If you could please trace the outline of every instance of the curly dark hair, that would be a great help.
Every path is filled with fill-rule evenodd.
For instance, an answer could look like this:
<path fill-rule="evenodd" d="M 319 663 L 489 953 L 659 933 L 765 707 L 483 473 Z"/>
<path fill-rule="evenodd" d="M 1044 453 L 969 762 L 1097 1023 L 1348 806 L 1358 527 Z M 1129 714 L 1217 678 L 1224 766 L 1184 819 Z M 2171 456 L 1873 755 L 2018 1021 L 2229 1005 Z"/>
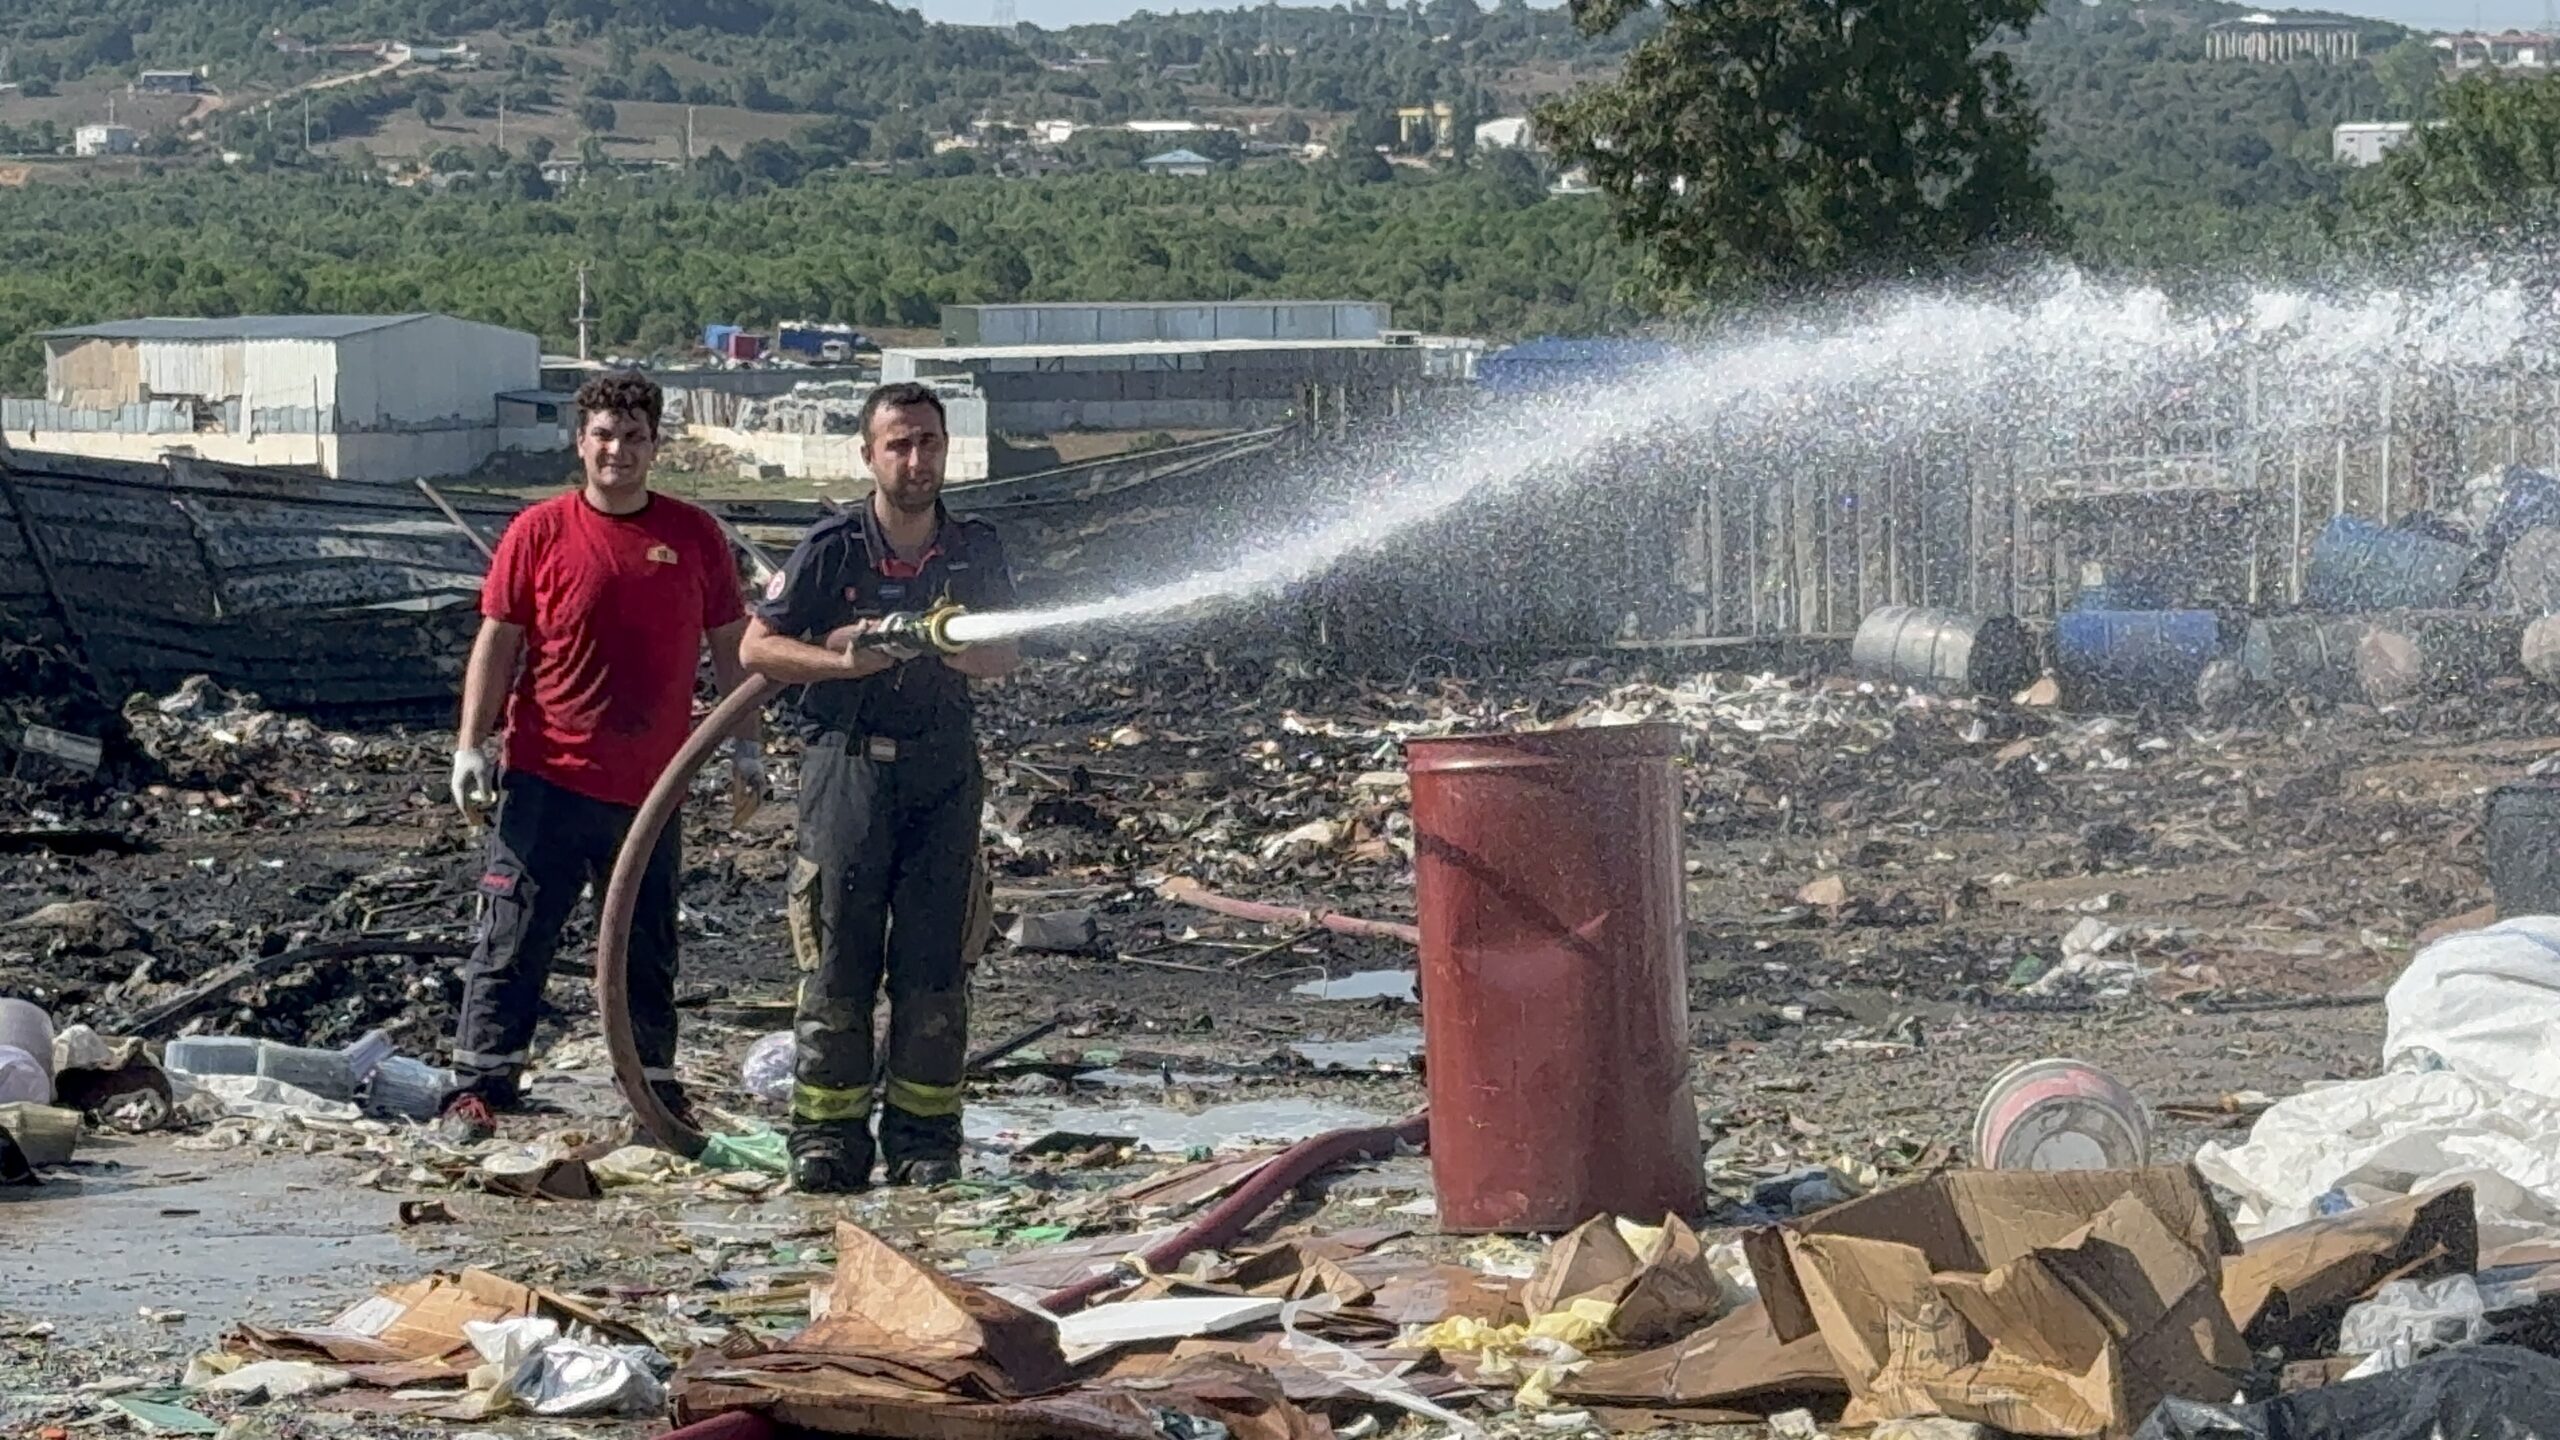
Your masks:
<path fill-rule="evenodd" d="M 859 430 L 866 453 L 870 444 L 873 417 L 882 409 L 922 406 L 932 409 L 942 423 L 947 435 L 948 421 L 945 405 L 938 393 L 928 385 L 915 382 L 899 382 L 877 386 L 866 399 L 859 416 Z"/>
<path fill-rule="evenodd" d="M 579 427 L 582 431 L 591 416 L 601 413 L 646 416 L 652 437 L 658 435 L 663 409 L 663 392 L 657 383 L 637 370 L 599 374 L 582 384 L 575 396 Z"/>

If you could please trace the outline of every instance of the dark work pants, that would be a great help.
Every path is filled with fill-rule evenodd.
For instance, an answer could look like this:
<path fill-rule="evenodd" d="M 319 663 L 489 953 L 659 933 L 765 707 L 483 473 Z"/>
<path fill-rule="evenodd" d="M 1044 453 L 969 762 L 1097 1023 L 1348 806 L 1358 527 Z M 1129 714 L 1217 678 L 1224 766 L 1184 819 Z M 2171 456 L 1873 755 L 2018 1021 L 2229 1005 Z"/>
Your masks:
<path fill-rule="evenodd" d="M 564 927 L 589 881 L 601 900 L 635 809 L 590 798 L 525 773 L 509 772 L 501 780 L 502 793 L 481 886 L 483 913 L 479 940 L 467 966 L 453 1059 L 465 1089 L 497 1104 L 513 1104 L 536 1026 L 544 985 Z M 669 823 L 651 856 L 637 898 L 628 957 L 631 1019 L 645 1075 L 653 1082 L 673 1084 L 676 1024 L 673 1002 L 677 957 L 677 897 L 680 825 Z"/>
<path fill-rule="evenodd" d="M 884 979 L 891 1007 L 880 1139 L 886 1161 L 957 1157 L 967 1038 L 967 978 L 992 920 L 979 841 L 983 778 L 969 738 L 924 749 L 910 743 L 895 759 L 869 759 L 864 742 L 837 734 L 819 736 L 804 755 L 798 821 L 798 857 L 791 872 L 788 905 L 795 955 L 803 973 L 796 1017 L 795 1122 L 859 1121 L 870 1115 L 880 1068 L 874 1052 L 873 1014 Z"/>

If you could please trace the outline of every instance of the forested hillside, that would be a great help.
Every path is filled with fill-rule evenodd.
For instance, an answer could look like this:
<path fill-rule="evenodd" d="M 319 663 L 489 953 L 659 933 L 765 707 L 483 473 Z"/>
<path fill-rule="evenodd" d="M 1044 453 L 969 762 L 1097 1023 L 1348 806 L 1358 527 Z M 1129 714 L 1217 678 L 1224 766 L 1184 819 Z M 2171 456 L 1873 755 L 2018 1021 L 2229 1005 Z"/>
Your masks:
<path fill-rule="evenodd" d="M 1362 183 L 1332 169 L 1286 168 L 1181 183 L 1107 174 L 1027 185 L 986 179 L 903 181 L 835 175 L 723 197 L 693 185 L 592 187 L 540 204 L 495 194 L 442 196 L 344 179 L 226 174 L 173 176 L 153 186 L 37 187 L 1 205 L 0 391 L 25 386 L 41 367 L 33 330 L 112 314 L 442 310 L 526 329 L 563 344 L 571 332 L 577 265 L 592 264 L 604 343 L 620 347 L 684 346 L 705 320 L 783 316 L 929 326 L 945 302 L 1019 299 L 1355 296 L 1393 302 L 1400 325 L 1493 334 L 1601 329 L 1633 318 L 1616 303 L 1622 258 L 1589 200 L 1557 198 L 1489 172 Z"/>
<path fill-rule="evenodd" d="M 673 343 L 706 319 L 808 314 L 869 323 L 926 322 L 945 300 L 1339 294 L 1391 300 L 1408 324 L 1505 334 L 1602 326 L 1630 315 L 1629 262 L 1595 197 L 1549 197 L 1539 163 L 1519 153 L 1446 155 L 1392 172 L 1368 148 L 1395 137 L 1394 107 L 1444 102 L 1471 124 L 1609 73 L 1655 28 L 1644 16 L 1597 40 L 1577 34 L 1565 13 L 1510 0 L 1377 0 L 1159 16 L 1061 31 L 945 26 L 871 0 L 15 0 L 0 9 L 0 43 L 28 93 L 112 95 L 140 67 L 205 66 L 226 104 L 200 141 L 155 132 L 142 174 L 34 183 L 0 208 L 0 386 L 22 385 L 35 360 L 31 328 L 143 311 L 439 307 L 563 336 L 567 277 L 586 259 L 607 277 L 604 334 L 619 345 Z M 2330 128 L 2343 119 L 2421 115 L 2433 101 L 2434 57 L 2394 26 L 2366 25 L 2364 63 L 2263 65 L 2204 60 L 2203 27 L 2241 9 L 2201 0 L 2069 0 L 2007 47 L 2046 123 L 2038 157 L 2054 178 L 2071 258 L 2102 265 L 2283 267 L 2322 259 L 2325 223 L 2349 178 L 2328 160 Z M 1020 125 L 1054 116 L 1103 127 L 1132 117 L 1197 119 L 1333 140 L 1346 157 L 1307 166 L 1203 140 L 1227 172 L 1199 183 L 1152 181 L 1128 172 L 1149 142 L 1104 128 L 1051 155 L 1052 177 L 982 150 L 936 154 L 935 139 L 988 120 Z M 312 93 L 290 114 L 255 97 L 371 62 L 316 46 L 387 40 L 468 40 L 474 68 L 402 72 Z M 705 136 L 688 168 L 553 188 L 535 164 L 553 153 L 671 164 L 686 125 Z M 0 98 L 0 152 L 46 153 L 68 140 L 65 103 Z M 440 188 L 394 189 L 372 179 L 388 157 L 435 169 Z"/>

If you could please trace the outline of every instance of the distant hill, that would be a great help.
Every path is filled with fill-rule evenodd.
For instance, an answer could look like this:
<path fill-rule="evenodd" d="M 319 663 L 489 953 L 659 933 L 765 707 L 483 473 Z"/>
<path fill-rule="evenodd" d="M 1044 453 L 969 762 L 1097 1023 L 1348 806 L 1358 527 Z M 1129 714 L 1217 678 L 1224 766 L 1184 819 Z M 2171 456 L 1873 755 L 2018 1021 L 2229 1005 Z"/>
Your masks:
<path fill-rule="evenodd" d="M 396 156 L 490 145 L 507 110 L 507 144 L 628 161 L 679 159 L 689 118 L 698 154 L 762 146 L 755 171 L 780 181 L 851 160 L 917 162 L 970 121 L 1064 119 L 1097 126 L 1150 117 L 1292 123 L 1366 144 L 1394 136 L 1394 107 L 1447 103 L 1465 128 L 1613 70 L 1651 21 L 1596 40 L 1576 33 L 1566 13 L 1513 0 L 1357 0 L 1323 9 L 1284 5 L 1134 19 L 1056 31 L 941 25 L 873 0 L 13 0 L 0 24 L 14 76 L 56 96 L 0 100 L 0 147 L 38 118 L 57 142 L 144 67 L 203 68 L 222 94 L 192 117 L 214 144 L 266 154 L 298 142 L 307 99 L 314 143 L 345 155 L 355 144 Z M 2214 63 L 2203 58 L 2205 27 L 2248 11 L 2209 0 L 2062 0 L 2011 51 L 2049 124 L 2044 152 L 2086 257 L 2125 264 L 2243 255 L 2310 242 L 2318 207 L 2334 198 L 2342 175 L 2327 159 L 2331 126 L 2396 113 L 2372 57 L 2412 38 L 2405 29 L 2361 20 L 2368 60 L 2354 65 Z M 374 62 L 330 47 L 397 40 L 469 42 L 474 67 L 299 92 Z M 1136 143 L 1069 159 L 1125 166 L 1138 156 Z M 776 147 L 807 142 L 796 161 Z"/>

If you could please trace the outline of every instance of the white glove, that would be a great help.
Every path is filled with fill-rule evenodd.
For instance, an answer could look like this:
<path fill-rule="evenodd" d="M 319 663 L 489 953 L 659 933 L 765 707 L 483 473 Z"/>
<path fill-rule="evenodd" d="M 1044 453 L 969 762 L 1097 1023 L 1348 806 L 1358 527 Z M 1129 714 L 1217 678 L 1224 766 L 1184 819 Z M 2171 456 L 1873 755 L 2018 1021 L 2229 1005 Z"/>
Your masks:
<path fill-rule="evenodd" d="M 477 821 L 497 799 L 495 767 L 483 748 L 473 747 L 455 750 L 452 757 L 451 788 L 453 800 L 467 821 Z"/>
<path fill-rule="evenodd" d="M 742 827 L 759 809 L 769 794 L 769 783 L 760 742 L 737 738 L 729 743 L 733 811 L 732 828 Z"/>

